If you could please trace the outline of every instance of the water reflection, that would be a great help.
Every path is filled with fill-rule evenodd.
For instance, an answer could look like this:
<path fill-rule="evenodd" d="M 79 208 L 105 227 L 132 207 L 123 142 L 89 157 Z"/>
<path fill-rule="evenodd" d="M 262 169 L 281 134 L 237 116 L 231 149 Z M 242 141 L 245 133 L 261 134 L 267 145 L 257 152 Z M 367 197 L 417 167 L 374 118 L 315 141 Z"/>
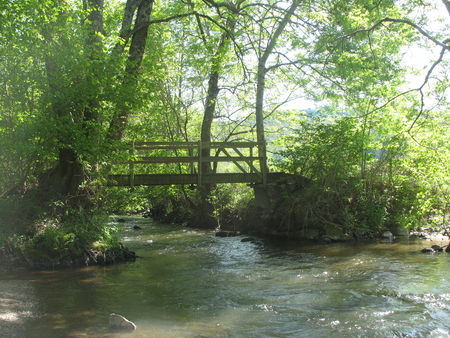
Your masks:
<path fill-rule="evenodd" d="M 195 231 L 179 227 L 157 225 L 148 220 L 130 218 L 123 231 L 126 242 L 141 257 L 136 262 L 111 266 L 59 271 L 33 272 L 15 271 L 0 276 L 0 336 L 35 337 L 116 337 L 121 335 L 109 333 L 106 326 L 108 313 L 114 312 L 122 314 L 136 323 L 139 329 L 127 337 L 218 337 L 229 336 L 252 337 L 360 336 L 383 337 L 389 336 L 434 337 L 448 336 L 450 329 L 450 254 L 426 255 L 416 252 L 425 245 L 412 243 L 370 244 L 300 245 L 296 243 L 240 242 L 241 238 L 214 238 L 211 232 Z M 144 230 L 133 231 L 134 224 L 139 224 Z"/>

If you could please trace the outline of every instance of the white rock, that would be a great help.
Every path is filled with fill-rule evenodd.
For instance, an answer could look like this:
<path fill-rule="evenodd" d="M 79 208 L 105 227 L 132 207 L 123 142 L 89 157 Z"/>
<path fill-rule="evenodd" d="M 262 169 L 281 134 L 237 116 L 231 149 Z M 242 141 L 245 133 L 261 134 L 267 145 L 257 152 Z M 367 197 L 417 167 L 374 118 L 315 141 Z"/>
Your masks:
<path fill-rule="evenodd" d="M 383 231 L 382 238 L 390 239 L 393 239 L 394 236 L 393 235 L 390 231 L 385 231 L 384 233 Z"/>
<path fill-rule="evenodd" d="M 109 325 L 110 329 L 120 330 L 129 331 L 133 331 L 137 328 L 135 324 L 124 317 L 120 315 L 113 313 L 112 312 L 109 316 Z"/>

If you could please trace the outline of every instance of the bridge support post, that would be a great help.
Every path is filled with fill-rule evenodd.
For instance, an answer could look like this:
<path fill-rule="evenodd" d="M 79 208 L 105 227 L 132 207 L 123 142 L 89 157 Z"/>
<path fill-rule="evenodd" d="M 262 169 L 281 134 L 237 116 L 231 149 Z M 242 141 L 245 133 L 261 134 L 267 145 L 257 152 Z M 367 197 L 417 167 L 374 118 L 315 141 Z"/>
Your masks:
<path fill-rule="evenodd" d="M 198 143 L 198 186 L 200 187 L 202 184 L 202 174 L 203 174 L 202 170 L 202 166 L 203 162 L 202 159 L 202 143 L 200 140 Z"/>

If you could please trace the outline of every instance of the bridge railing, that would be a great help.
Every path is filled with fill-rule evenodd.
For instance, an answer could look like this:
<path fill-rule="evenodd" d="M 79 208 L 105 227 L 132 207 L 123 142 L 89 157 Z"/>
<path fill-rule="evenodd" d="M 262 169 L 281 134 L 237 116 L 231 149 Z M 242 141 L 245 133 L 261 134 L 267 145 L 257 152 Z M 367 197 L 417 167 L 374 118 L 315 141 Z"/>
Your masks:
<path fill-rule="evenodd" d="M 204 173 L 202 168 L 204 163 L 214 163 L 217 170 L 217 163 L 233 163 L 236 168 L 243 174 L 257 174 L 264 183 L 265 179 L 265 171 L 261 171 L 260 164 L 261 158 L 257 156 L 258 152 L 258 142 L 200 142 L 136 142 L 130 145 L 130 156 L 131 160 L 127 162 L 129 169 L 130 186 L 134 186 L 134 177 L 136 169 L 136 165 L 163 164 L 180 164 L 185 163 L 189 164 L 191 174 L 197 175 L 197 182 L 199 185 L 203 183 L 203 176 L 211 173 Z M 175 155 L 166 155 L 162 156 L 159 154 L 154 157 L 153 152 L 170 151 L 175 152 Z M 209 153 L 214 150 L 214 156 L 204 156 L 205 153 Z M 180 151 L 185 151 L 186 156 L 179 156 Z M 203 150 L 211 150 L 206 152 Z"/>

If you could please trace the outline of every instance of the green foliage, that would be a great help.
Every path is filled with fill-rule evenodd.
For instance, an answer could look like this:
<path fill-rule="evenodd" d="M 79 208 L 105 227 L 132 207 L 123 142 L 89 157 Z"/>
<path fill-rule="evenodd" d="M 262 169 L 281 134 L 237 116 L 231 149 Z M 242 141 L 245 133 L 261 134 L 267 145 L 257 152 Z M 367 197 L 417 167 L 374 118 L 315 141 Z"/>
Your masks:
<path fill-rule="evenodd" d="M 321 196 L 310 200 L 308 208 L 325 220 L 340 224 L 353 229 L 358 228 L 378 231 L 382 229 L 399 225 L 406 228 L 421 225 L 433 218 L 446 219 L 450 189 L 450 172 L 448 166 L 442 165 L 450 157 L 450 148 L 445 143 L 447 129 L 443 128 L 442 121 L 438 118 L 424 120 L 414 139 L 395 132 L 397 122 L 403 118 L 396 112 L 379 120 L 373 119 L 369 124 L 365 119 L 361 122 L 353 116 L 341 116 L 333 120 L 316 117 L 303 120 L 294 135 L 284 138 L 286 149 L 277 163 L 281 169 L 311 178 L 320 189 L 315 192 Z M 336 206 L 323 209 L 323 203 Z M 427 137 L 431 132 L 433 139 Z M 436 147 L 432 150 L 431 144 Z"/>
<path fill-rule="evenodd" d="M 144 60 L 138 73 L 127 74 L 127 53 L 131 39 L 120 32 L 125 1 L 106 1 L 103 13 L 103 29 L 94 33 L 87 1 L 22 0 L 0 2 L 0 207 L 4 216 L 0 230 L 6 235 L 25 231 L 26 216 L 36 207 L 31 199 L 21 201 L 20 197 L 36 187 L 49 170 L 56 167 L 61 149 L 72 150 L 82 165 L 86 191 L 98 191 L 114 163 L 114 171 L 125 173 L 128 168 L 125 164 L 131 157 L 126 151 L 128 141 L 190 141 L 199 139 L 210 69 L 220 71 L 219 93 L 211 139 L 229 141 L 254 140 L 255 62 L 265 49 L 289 2 L 265 1 L 218 1 L 219 9 L 200 0 L 154 2 L 151 20 L 180 16 L 175 20 L 150 25 Z M 447 60 L 435 67 L 423 92 L 399 95 L 403 89 L 407 67 L 401 58 L 404 47 L 413 42 L 425 43 L 423 36 L 410 26 L 397 22 L 375 23 L 386 17 L 401 19 L 416 17 L 421 9 L 429 9 L 430 4 L 422 1 L 400 3 L 387 0 L 332 0 L 301 3 L 267 60 L 265 115 L 273 121 L 268 140 L 279 143 L 284 159 L 275 159 L 279 168 L 313 178 L 322 196 L 310 195 L 311 210 L 322 204 L 328 207 L 316 210 L 330 222 L 343 222 L 353 227 L 378 228 L 394 223 L 411 226 L 434 214 L 445 220 L 449 207 L 449 126 Z M 189 218 L 198 204 L 196 192 L 181 187 L 114 189 L 91 196 L 92 204 L 105 207 L 107 211 L 138 212 L 151 209 L 174 220 Z M 69 247 L 73 251 L 90 242 L 103 230 L 86 219 L 86 229 L 74 226 L 68 218 L 66 225 L 48 229 L 40 240 L 44 249 Z M 275 114 L 281 102 L 294 94 L 316 99 L 321 105 L 332 104 L 334 109 L 324 109 L 316 119 L 304 113 L 297 121 L 289 118 L 301 109 Z M 216 207 L 216 218 L 221 221 L 226 210 L 238 210 L 248 199 L 246 188 L 219 187 L 210 200 Z M 120 112 L 128 123 L 123 140 L 115 140 L 108 132 Z M 191 171 L 187 165 L 160 165 L 135 171 L 178 173 Z M 448 29 L 443 25 L 441 31 L 430 33 L 444 41 Z M 57 208 L 62 216 L 71 214 L 65 201 Z M 281 139 L 279 130 L 297 129 L 293 133 Z M 125 44 L 123 53 L 116 53 L 121 42 Z M 427 28 L 422 15 L 417 23 Z M 221 39 L 227 37 L 227 41 L 218 49 Z M 200 15 L 183 15 L 194 10 Z M 57 217 L 49 211 L 45 217 Z M 152 156 L 169 154 L 163 151 Z"/>
<path fill-rule="evenodd" d="M 217 221 L 218 226 L 222 228 L 234 228 L 239 224 L 240 224 L 246 213 L 254 197 L 253 194 L 253 189 L 243 184 L 239 184 L 229 185 L 223 184 L 215 187 L 210 196 L 210 201 L 214 209 L 213 214 Z"/>
<path fill-rule="evenodd" d="M 148 210 L 149 206 L 149 202 L 148 198 L 151 190 L 147 187 L 137 187 L 133 188 L 119 187 L 109 188 L 104 197 L 105 201 L 105 208 L 108 213 L 125 214 L 135 213 L 142 212 Z"/>
<path fill-rule="evenodd" d="M 115 234 L 117 228 L 107 223 L 107 217 L 103 216 L 96 216 L 81 212 L 73 214 L 63 221 L 48 220 L 44 220 L 35 225 L 38 230 L 32 235 L 16 235 L 7 239 L 3 244 L 15 251 L 20 253 L 27 265 L 31 267 L 58 267 L 89 264 L 96 263 L 97 256 L 105 256 L 112 250 L 120 250 L 123 248 Z"/>

